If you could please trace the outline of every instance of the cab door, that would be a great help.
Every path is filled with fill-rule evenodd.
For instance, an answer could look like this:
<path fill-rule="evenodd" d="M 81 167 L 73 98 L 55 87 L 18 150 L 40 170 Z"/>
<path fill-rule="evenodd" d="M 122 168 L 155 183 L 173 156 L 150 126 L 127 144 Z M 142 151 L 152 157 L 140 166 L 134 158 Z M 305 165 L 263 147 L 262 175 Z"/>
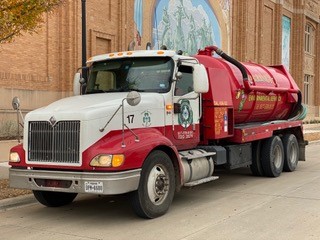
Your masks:
<path fill-rule="evenodd" d="M 200 94 L 194 92 L 194 87 L 193 64 L 183 64 L 178 67 L 179 76 L 180 74 L 179 79 L 175 82 L 173 98 L 174 107 L 174 111 L 172 119 L 172 140 L 178 149 L 189 149 L 195 147 L 199 143 L 200 139 L 200 128 L 199 124 L 200 118 Z"/>

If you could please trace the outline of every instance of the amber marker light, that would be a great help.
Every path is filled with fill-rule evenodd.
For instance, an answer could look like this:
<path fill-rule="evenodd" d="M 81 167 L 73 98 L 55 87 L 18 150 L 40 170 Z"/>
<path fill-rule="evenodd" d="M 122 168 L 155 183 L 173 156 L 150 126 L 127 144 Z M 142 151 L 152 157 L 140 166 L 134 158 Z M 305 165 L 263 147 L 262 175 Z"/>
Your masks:
<path fill-rule="evenodd" d="M 108 55 L 110 56 L 108 57 L 113 57 L 115 55 L 112 53 Z"/>
<path fill-rule="evenodd" d="M 130 52 L 125 53 L 128 55 L 132 55 L 134 53 Z"/>
<path fill-rule="evenodd" d="M 125 159 L 124 155 L 120 154 L 118 155 L 113 155 L 112 162 L 112 167 L 120 167 L 124 162 L 124 157 Z"/>
<path fill-rule="evenodd" d="M 90 166 L 95 167 L 117 167 L 121 166 L 124 162 L 125 157 L 121 154 L 110 155 L 108 154 L 100 154 L 92 159 L 90 162 Z"/>
<path fill-rule="evenodd" d="M 173 110 L 173 105 L 172 104 L 168 104 L 167 106 L 166 104 L 166 110 L 169 111 Z"/>
<path fill-rule="evenodd" d="M 164 54 L 164 51 L 158 51 L 157 54 Z"/>
<path fill-rule="evenodd" d="M 121 52 L 120 52 L 116 55 L 121 56 L 124 54 Z"/>

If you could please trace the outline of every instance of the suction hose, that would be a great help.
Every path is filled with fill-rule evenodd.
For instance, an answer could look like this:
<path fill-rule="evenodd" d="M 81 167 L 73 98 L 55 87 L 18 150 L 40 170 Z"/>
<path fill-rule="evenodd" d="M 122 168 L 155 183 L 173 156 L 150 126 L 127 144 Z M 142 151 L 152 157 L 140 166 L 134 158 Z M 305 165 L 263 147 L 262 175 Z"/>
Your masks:
<path fill-rule="evenodd" d="M 212 56 L 212 52 L 215 52 L 224 59 L 229 62 L 236 66 L 240 71 L 242 75 L 244 85 L 245 89 L 250 91 L 250 86 L 248 80 L 248 75 L 244 66 L 244 65 L 235 59 L 231 57 L 225 53 L 219 48 L 216 46 L 208 46 L 203 50 L 199 50 L 199 53 L 202 54 Z"/>

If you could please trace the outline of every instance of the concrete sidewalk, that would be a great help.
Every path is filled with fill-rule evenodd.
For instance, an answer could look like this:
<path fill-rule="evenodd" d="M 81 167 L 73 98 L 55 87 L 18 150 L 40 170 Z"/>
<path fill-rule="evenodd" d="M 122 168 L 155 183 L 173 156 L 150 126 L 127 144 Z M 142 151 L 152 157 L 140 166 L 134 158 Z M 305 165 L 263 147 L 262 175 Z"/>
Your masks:
<path fill-rule="evenodd" d="M 18 141 L 16 140 L 3 140 L 5 141 L 0 141 L 0 163 L 3 162 L 7 162 L 9 157 L 9 153 L 11 148 L 16 145 L 18 145 Z"/>
<path fill-rule="evenodd" d="M 10 149 L 14 146 L 18 144 L 18 141 L 16 140 L 10 140 L 6 141 L 0 141 L 0 179 L 6 179 L 9 177 L 9 173 L 8 169 L 9 169 L 8 161 Z"/>

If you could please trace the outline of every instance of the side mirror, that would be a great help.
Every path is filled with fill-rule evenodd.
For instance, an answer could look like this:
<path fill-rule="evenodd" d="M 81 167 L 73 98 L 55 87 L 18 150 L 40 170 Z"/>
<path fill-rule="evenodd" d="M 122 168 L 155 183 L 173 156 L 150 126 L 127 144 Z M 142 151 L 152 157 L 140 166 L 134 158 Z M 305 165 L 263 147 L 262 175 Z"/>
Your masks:
<path fill-rule="evenodd" d="M 179 71 L 175 74 L 176 80 L 180 80 L 182 77 L 182 73 Z"/>
<path fill-rule="evenodd" d="M 132 91 L 128 93 L 126 99 L 127 103 L 131 106 L 135 106 L 139 104 L 141 100 L 141 95 L 136 91 Z"/>
<path fill-rule="evenodd" d="M 81 79 L 81 74 L 77 72 L 76 74 L 75 72 L 73 83 L 73 92 L 75 96 L 78 95 L 80 95 L 81 85 L 80 81 Z"/>
<path fill-rule="evenodd" d="M 206 69 L 202 64 L 197 64 L 193 66 L 193 71 L 194 87 L 194 91 L 197 93 L 205 93 L 209 91 L 209 81 Z"/>
<path fill-rule="evenodd" d="M 12 101 L 12 106 L 14 110 L 19 110 L 20 106 L 20 101 L 18 97 L 14 97 Z"/>
<path fill-rule="evenodd" d="M 12 100 L 12 105 L 13 109 L 17 112 L 17 139 L 20 144 L 20 124 L 23 128 L 24 119 L 22 113 L 20 109 L 20 101 L 18 97 L 14 97 Z M 20 117 L 22 121 L 22 125 L 20 122 L 19 117 Z"/>

